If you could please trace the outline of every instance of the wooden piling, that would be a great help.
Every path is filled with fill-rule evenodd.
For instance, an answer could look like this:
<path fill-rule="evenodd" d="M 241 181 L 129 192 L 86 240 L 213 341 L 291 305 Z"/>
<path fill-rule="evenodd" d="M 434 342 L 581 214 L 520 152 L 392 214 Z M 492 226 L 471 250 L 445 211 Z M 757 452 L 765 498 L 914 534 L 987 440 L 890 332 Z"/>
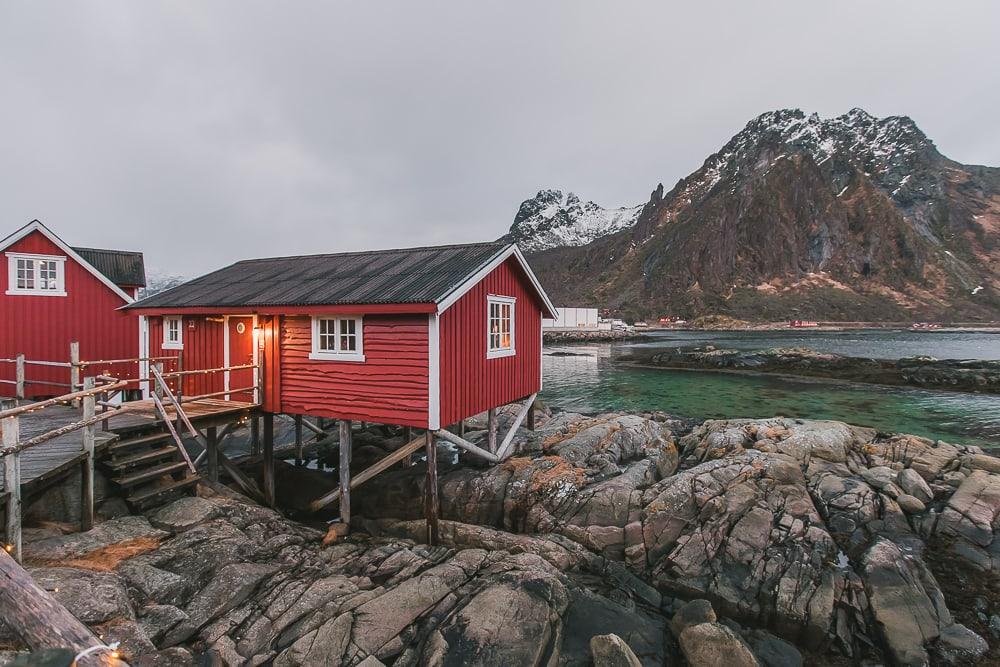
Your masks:
<path fill-rule="evenodd" d="M 275 490 L 275 470 L 274 447 L 274 417 L 273 413 L 265 412 L 262 419 L 263 437 L 263 473 L 265 502 L 271 507 L 275 507 L 276 503 Z"/>
<path fill-rule="evenodd" d="M 7 501 L 5 530 L 7 550 L 16 561 L 20 562 L 22 545 L 21 534 L 21 500 L 20 477 L 20 453 L 16 452 L 19 439 L 19 425 L 18 416 L 5 418 L 2 423 L 3 435 L 2 441 L 4 450 L 16 450 L 3 457 L 2 461 L 4 466 L 4 489 L 8 496 Z"/>
<path fill-rule="evenodd" d="M 81 461 L 81 531 L 88 531 L 93 527 L 95 502 L 94 493 L 95 436 L 96 424 L 89 424 L 83 428 L 83 457 Z M 93 419 L 96 412 L 95 395 L 87 395 L 82 400 L 84 420 Z M 95 384 L 95 377 L 86 377 L 83 382 L 84 390 L 94 389 Z"/>
<path fill-rule="evenodd" d="M 208 477 L 212 482 L 217 482 L 219 478 L 218 469 L 219 471 L 219 443 L 217 426 L 209 426 L 206 430 L 206 440 L 207 448 L 206 452 Z"/>
<path fill-rule="evenodd" d="M 349 529 L 351 516 L 350 497 L 350 466 L 352 443 L 351 420 L 340 420 L 339 425 L 339 471 L 340 493 L 340 512 L 341 522 Z"/>
<path fill-rule="evenodd" d="M 295 415 L 294 418 L 296 457 L 296 465 L 301 465 L 304 459 L 303 450 L 303 415 Z"/>
<path fill-rule="evenodd" d="M 497 417 L 496 408 L 490 408 L 488 411 L 488 451 L 493 454 L 497 454 Z"/>
<path fill-rule="evenodd" d="M 25 399 L 25 355 L 23 353 L 16 355 L 15 383 L 15 398 L 19 401 Z"/>
<path fill-rule="evenodd" d="M 80 377 L 81 369 L 82 369 L 80 355 L 80 345 L 78 341 L 70 341 L 70 382 L 71 386 L 70 393 L 78 391 L 82 388 Z M 74 407 L 79 407 L 80 401 L 75 399 L 71 402 Z"/>
<path fill-rule="evenodd" d="M 426 447 L 427 469 L 425 487 L 425 512 L 427 527 L 427 543 L 433 546 L 439 543 L 439 528 L 438 524 L 439 512 L 438 482 L 437 469 L 437 453 L 434 433 L 428 429 L 426 436 Z"/>
<path fill-rule="evenodd" d="M 466 432 L 466 423 L 465 419 L 461 419 L 459 423 L 458 428 L 458 435 L 464 439 Z"/>
<path fill-rule="evenodd" d="M 531 402 L 528 408 L 527 421 L 527 428 L 530 432 L 535 430 L 535 418 L 536 414 L 535 401 L 530 399 Z"/>
<path fill-rule="evenodd" d="M 250 416 L 251 450 L 251 455 L 256 456 L 260 454 L 260 423 L 259 418 L 255 415 Z"/>

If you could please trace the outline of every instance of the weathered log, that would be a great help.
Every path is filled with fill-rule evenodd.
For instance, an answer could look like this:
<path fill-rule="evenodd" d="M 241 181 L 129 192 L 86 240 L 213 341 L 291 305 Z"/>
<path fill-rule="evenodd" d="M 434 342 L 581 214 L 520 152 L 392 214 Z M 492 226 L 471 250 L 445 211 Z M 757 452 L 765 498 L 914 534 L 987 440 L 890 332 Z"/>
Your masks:
<path fill-rule="evenodd" d="M 536 393 L 529 396 L 515 418 L 515 419 L 499 448 L 497 455 L 500 460 L 504 460 L 507 456 L 512 445 L 513 439 L 525 417 L 530 410 L 537 395 Z"/>
<path fill-rule="evenodd" d="M 461 437 L 443 429 L 435 432 L 436 435 L 461 448 L 485 459 L 493 463 L 497 463 L 501 460 L 494 454 L 477 446 Z"/>
<path fill-rule="evenodd" d="M 68 648 L 77 653 L 104 645 L 89 629 L 54 599 L 50 593 L 38 586 L 27 572 L 5 552 L 0 549 L 0 607 L 3 611 L 3 619 L 7 626 L 26 644 L 33 650 L 48 648 Z M 98 650 L 76 661 L 76 665 L 89 667 L 113 665 L 127 667 L 127 663 L 114 656 L 110 650 Z"/>

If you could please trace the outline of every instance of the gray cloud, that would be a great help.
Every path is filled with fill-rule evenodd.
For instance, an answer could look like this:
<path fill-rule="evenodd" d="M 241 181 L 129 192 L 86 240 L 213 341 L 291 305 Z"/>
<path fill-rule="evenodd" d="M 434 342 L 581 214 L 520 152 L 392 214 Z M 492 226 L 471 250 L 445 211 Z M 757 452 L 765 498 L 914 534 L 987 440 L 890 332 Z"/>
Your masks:
<path fill-rule="evenodd" d="M 240 258 L 491 239 L 505 232 L 520 201 L 544 186 L 571 189 L 606 206 L 639 203 L 660 180 L 669 186 L 691 171 L 753 116 L 770 109 L 793 105 L 828 117 L 858 105 L 877 115 L 910 114 L 947 156 L 964 162 L 1000 165 L 998 49 L 992 33 L 1000 22 L 1000 4 L 989 2 L 768 2 L 740 3 L 589 2 L 371 2 L 292 4 L 257 2 L 147 2 L 42 3 L 25 1 L 0 5 L 0 233 L 39 217 L 72 243 L 142 249 L 150 267 L 193 275 Z"/>

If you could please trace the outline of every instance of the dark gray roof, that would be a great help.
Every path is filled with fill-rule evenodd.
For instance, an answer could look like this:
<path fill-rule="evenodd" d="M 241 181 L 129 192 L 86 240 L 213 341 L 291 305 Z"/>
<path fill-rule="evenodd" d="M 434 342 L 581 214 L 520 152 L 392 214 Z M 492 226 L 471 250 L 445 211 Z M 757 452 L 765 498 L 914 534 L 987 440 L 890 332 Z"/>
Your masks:
<path fill-rule="evenodd" d="M 145 286 L 146 282 L 143 253 L 139 252 L 74 247 L 73 250 L 116 285 L 139 286 Z"/>
<path fill-rule="evenodd" d="M 415 303 L 436 303 L 443 299 L 467 279 L 505 250 L 510 244 L 492 242 L 473 244 L 244 260 L 132 304 L 128 308 L 173 308 Z"/>

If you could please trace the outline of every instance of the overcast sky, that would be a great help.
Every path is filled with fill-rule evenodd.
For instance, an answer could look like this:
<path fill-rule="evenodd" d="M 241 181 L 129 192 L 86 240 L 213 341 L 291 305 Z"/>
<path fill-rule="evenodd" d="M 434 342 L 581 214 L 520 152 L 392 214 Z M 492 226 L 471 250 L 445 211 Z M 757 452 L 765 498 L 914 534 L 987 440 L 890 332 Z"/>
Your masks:
<path fill-rule="evenodd" d="M 71 244 L 143 250 L 151 270 L 193 276 L 241 258 L 487 240 L 505 233 L 520 202 L 542 188 L 568 189 L 608 207 L 644 202 L 658 181 L 671 187 L 760 112 L 789 106 L 831 117 L 858 105 L 879 116 L 910 115 L 947 156 L 968 163 L 1000 165 L 1000 57 L 996 39 L 1000 10 L 998 2 L 656 2 L 375 1 L 292 3 L 266 2 L 115 2 L 71 3 L 5 0 L 0 12 L 0 236 L 38 217 Z"/>

